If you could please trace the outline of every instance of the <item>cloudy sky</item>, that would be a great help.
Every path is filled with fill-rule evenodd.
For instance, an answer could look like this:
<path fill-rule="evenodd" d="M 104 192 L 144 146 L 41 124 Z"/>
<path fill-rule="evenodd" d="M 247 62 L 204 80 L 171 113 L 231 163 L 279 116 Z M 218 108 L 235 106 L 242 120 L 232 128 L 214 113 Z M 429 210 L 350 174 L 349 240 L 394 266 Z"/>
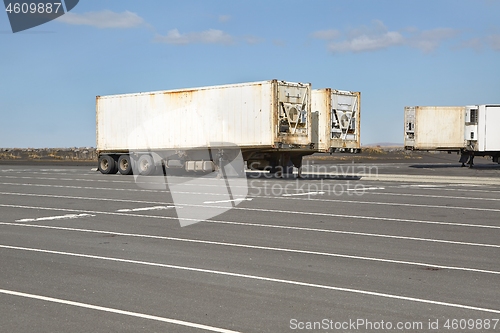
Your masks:
<path fill-rule="evenodd" d="M 456 105 L 500 103 L 500 0 L 386 0 L 347 1 L 325 0 L 298 1 L 256 0 L 247 1 L 227 0 L 144 1 L 134 0 L 80 0 L 79 4 L 70 12 L 53 21 L 26 31 L 13 34 L 6 13 L 0 15 L 0 45 L 2 57 L 0 64 L 0 147 L 71 147 L 95 146 L 95 95 L 151 91 L 274 79 L 298 82 L 311 82 L 314 88 L 329 87 L 342 90 L 362 91 L 361 143 L 403 142 L 403 107 L 409 105 Z"/>

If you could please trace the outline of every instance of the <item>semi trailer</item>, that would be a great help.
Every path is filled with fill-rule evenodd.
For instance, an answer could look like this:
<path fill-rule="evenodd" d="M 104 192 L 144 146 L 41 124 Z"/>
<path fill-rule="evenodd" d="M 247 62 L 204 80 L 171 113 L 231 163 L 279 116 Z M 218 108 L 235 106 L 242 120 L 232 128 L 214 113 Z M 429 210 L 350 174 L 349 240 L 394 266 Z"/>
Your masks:
<path fill-rule="evenodd" d="M 466 106 L 419 106 L 405 107 L 404 122 L 404 145 L 406 150 L 444 151 L 461 153 L 462 166 L 467 161 L 472 167 L 474 156 L 491 156 L 493 162 L 499 163 L 500 149 L 500 132 L 498 128 L 500 121 L 500 105 L 470 105 Z"/>
<path fill-rule="evenodd" d="M 344 91 L 327 88 L 315 89 L 312 92 L 311 102 L 312 106 L 312 127 L 313 141 L 319 152 L 335 152 L 336 150 L 345 151 L 356 153 L 360 152 L 360 130 L 361 92 Z"/>
<path fill-rule="evenodd" d="M 318 151 L 312 139 L 311 96 L 311 84 L 270 80 L 266 81 L 194 88 L 104 96 L 96 96 L 96 136 L 99 172 L 106 174 L 116 173 L 150 175 L 160 167 L 166 172 L 177 169 L 208 172 L 217 170 L 224 161 L 229 161 L 240 153 L 249 168 L 260 170 L 288 170 L 291 164 L 300 169 L 303 157 Z"/>

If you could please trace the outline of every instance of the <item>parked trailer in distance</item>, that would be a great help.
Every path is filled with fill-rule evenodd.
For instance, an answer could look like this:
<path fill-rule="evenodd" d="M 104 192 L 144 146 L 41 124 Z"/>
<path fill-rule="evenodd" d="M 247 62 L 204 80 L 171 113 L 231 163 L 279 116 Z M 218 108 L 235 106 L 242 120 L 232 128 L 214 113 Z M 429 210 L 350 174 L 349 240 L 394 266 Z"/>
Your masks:
<path fill-rule="evenodd" d="M 404 144 L 406 150 L 430 150 L 455 151 L 462 154 L 460 161 L 464 164 L 469 158 L 469 163 L 472 167 L 474 156 L 491 156 L 493 161 L 499 163 L 500 149 L 500 132 L 497 127 L 500 122 L 500 105 L 470 105 L 468 106 L 421 106 L 405 107 L 405 127 Z"/>
<path fill-rule="evenodd" d="M 238 147 L 249 168 L 262 170 L 268 168 L 272 171 L 288 169 L 289 163 L 300 169 L 303 156 L 316 152 L 311 139 L 311 85 L 307 83 L 296 83 L 275 80 L 195 88 L 105 96 L 96 96 L 96 136 L 98 155 L 98 169 L 103 173 L 132 174 L 132 164 L 137 165 L 138 173 L 144 175 L 151 174 L 160 166 L 166 169 L 183 169 L 187 171 L 215 171 L 221 162 L 233 158 L 234 150 L 228 147 Z"/>
<path fill-rule="evenodd" d="M 313 141 L 320 152 L 348 151 L 357 154 L 360 150 L 360 113 L 361 109 L 360 92 L 355 92 L 336 90 L 329 88 L 323 89 L 316 89 L 312 91 L 312 96 L 311 101 L 312 107 L 313 127 L 312 131 L 313 135 Z"/>

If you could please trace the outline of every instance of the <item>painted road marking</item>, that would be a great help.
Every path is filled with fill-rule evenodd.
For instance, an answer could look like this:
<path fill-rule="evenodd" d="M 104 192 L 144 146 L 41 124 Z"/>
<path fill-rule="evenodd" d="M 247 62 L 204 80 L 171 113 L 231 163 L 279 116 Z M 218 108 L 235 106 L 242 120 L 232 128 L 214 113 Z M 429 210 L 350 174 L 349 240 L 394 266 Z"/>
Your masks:
<path fill-rule="evenodd" d="M 190 322 L 162 317 L 117 309 L 94 305 L 90 304 L 67 300 L 19 292 L 10 290 L 0 289 L 0 293 L 16 296 L 34 299 L 73 306 L 84 308 L 101 311 L 118 314 L 134 317 L 158 321 L 195 328 L 212 332 L 227 333 L 238 333 L 238 332 L 221 328 L 214 327 Z"/>
<path fill-rule="evenodd" d="M 433 264 L 418 262 L 379 258 L 340 254 L 334 253 L 292 249 L 253 245 L 213 241 L 194 239 L 153 235 L 128 233 L 100 230 L 52 226 L 36 224 L 37 225 L 2 222 L 0 222 L 0 225 L 45 229 L 66 231 L 92 233 L 119 236 L 143 238 L 156 239 L 162 240 L 204 244 L 251 249 L 302 254 L 353 259 L 387 263 L 394 264 L 401 264 L 422 267 L 445 269 L 500 275 L 500 271 L 496 271 L 455 266 L 448 266 Z"/>
<path fill-rule="evenodd" d="M 116 211 L 118 212 L 130 212 L 141 211 L 158 210 L 162 210 L 174 208 L 176 206 L 156 206 L 152 207 L 137 208 L 131 209 L 120 209 Z"/>
<path fill-rule="evenodd" d="M 399 222 L 430 224 L 456 226 L 480 228 L 500 229 L 500 226 L 479 224 L 464 223 L 437 221 L 409 219 L 385 217 L 339 214 L 334 214 L 307 212 L 286 211 L 286 213 L 293 214 L 297 214 L 316 215 L 343 218 L 362 219 Z M 0 195 L 9 195 L 24 196 L 39 197 L 62 198 L 67 199 L 90 200 L 134 203 L 155 204 L 159 204 L 164 202 L 136 200 L 113 198 L 102 198 L 73 196 L 55 195 L 41 194 L 25 193 L 5 192 L 0 192 Z M 176 219 L 174 218 L 132 214 L 95 211 L 88 211 L 69 209 L 52 208 L 25 206 L 8 206 L 0 204 L 0 206 L 19 208 L 38 209 L 42 209 L 59 211 L 84 212 L 103 214 L 134 216 L 143 217 L 157 218 Z M 234 207 L 233 209 L 244 209 L 248 210 L 249 208 Z M 230 222 L 232 221 L 220 221 L 220 223 Z M 268 197 L 272 199 L 277 197 Z M 279 213 L 281 211 L 275 211 Z M 214 219 L 212 222 L 216 222 Z"/>
<path fill-rule="evenodd" d="M 267 211 L 280 213 L 313 215 L 334 217 L 341 218 L 363 219 L 396 222 L 403 222 L 429 224 L 456 226 L 466 227 L 481 228 L 500 229 L 500 226 L 479 224 L 451 222 L 423 220 L 383 217 L 346 214 L 319 213 L 311 212 L 287 211 L 266 210 L 260 209 L 263 211 Z M 51 195 L 43 194 L 22 193 L 6 192 L 0 192 L 1 195 L 6 195 L 29 196 L 40 197 L 63 198 L 68 199 L 89 200 L 138 203 L 146 203 L 153 204 L 162 202 L 134 200 L 111 198 L 82 197 L 76 196 Z M 94 211 L 81 210 L 61 208 L 40 207 L 0 204 L 0 206 L 17 208 L 38 209 L 61 211 L 81 212 L 101 214 L 130 216 L 155 218 L 176 219 L 174 217 L 158 216 L 131 214 L 114 212 Z M 232 209 L 255 210 L 260 210 L 258 209 L 235 207 Z M 234 223 L 230 221 L 223 221 L 211 220 L 211 222 L 228 223 Z M 323 229 L 313 229 L 320 231 Z M 272 227 L 274 226 L 262 225 L 265 226 Z"/>
<path fill-rule="evenodd" d="M 95 217 L 95 215 L 84 213 L 80 214 L 68 214 L 59 216 L 55 216 L 36 218 L 29 218 L 16 220 L 16 222 L 31 222 L 38 221 L 55 220 L 70 219 L 74 219 L 82 217 Z"/>
<path fill-rule="evenodd" d="M 445 187 L 449 185 L 440 185 L 422 184 L 412 184 L 410 185 L 400 185 L 399 187 L 404 188 L 413 187 L 426 188 L 430 188 Z"/>
<path fill-rule="evenodd" d="M 238 202 L 247 201 L 251 201 L 254 199 L 250 198 L 235 198 L 237 199 L 228 200 L 212 201 L 207 201 L 202 203 L 207 204 L 222 203 L 231 202 Z"/>
<path fill-rule="evenodd" d="M 386 238 L 391 239 L 418 241 L 471 246 L 500 248 L 500 245 L 446 240 L 393 235 L 358 232 L 343 231 L 337 230 L 300 227 L 272 225 L 268 224 L 247 223 L 217 220 L 206 220 L 203 222 L 226 224 L 249 226 L 285 229 L 331 233 L 349 235 Z M 16 205 L 0 204 L 0 207 L 5 207 L 29 209 L 67 211 L 112 215 L 118 215 L 153 218 L 177 220 L 176 217 L 145 215 L 111 212 L 79 210 L 75 209 L 59 208 L 39 207 Z M 398 221 L 405 221 L 402 219 L 382 218 L 333 214 L 326 213 L 304 212 L 279 210 L 263 209 L 243 209 L 252 211 L 254 210 L 275 213 L 299 214 L 317 216 L 332 216 L 353 218 Z M 195 207 L 218 208 L 226 208 L 219 206 L 187 205 L 183 206 Z M 434 222 L 440 224 L 448 224 L 456 226 L 466 224 Z M 499 226 L 481 226 L 483 227 L 496 229 L 500 228 Z M 192 221 L 200 221 L 197 219 L 191 219 L 185 218 L 185 220 Z M 415 220 L 406 220 L 409 222 L 423 223 Z M 468 225 L 472 227 L 476 227 L 476 225 Z"/>
<path fill-rule="evenodd" d="M 367 194 L 370 194 L 394 196 L 403 196 L 416 197 L 433 198 L 454 199 L 474 200 L 487 201 L 500 201 L 500 198 L 487 198 L 468 196 L 470 197 L 460 196 L 449 196 L 439 195 L 421 194 L 401 193 L 379 192 L 371 192 Z"/>
<path fill-rule="evenodd" d="M 380 205 L 395 206 L 431 208 L 477 211 L 485 211 L 500 212 L 500 209 L 488 208 L 483 208 L 468 206 L 450 206 L 438 205 L 416 204 L 406 203 L 384 202 L 352 200 L 328 199 L 323 199 L 307 198 L 307 200 L 327 202 L 352 203 L 357 205 L 362 204 Z M 30 186 L 39 187 L 67 188 L 101 190 L 118 191 L 140 192 L 165 193 L 169 193 L 170 191 L 131 189 L 98 188 L 94 187 L 71 186 L 40 184 L 9 183 L 8 183 L 0 183 L 0 185 Z M 299 198 L 276 196 L 266 196 L 258 195 L 260 196 L 253 195 L 256 197 L 285 200 L 283 199 L 299 200 Z M 178 193 L 198 195 L 202 194 L 206 196 L 206 192 L 180 192 Z M 248 208 L 232 207 L 235 209 L 250 209 Z M 226 195 L 226 194 L 213 193 L 212 195 Z M 225 209 L 226 207 L 219 207 Z M 194 207 L 195 205 L 189 205 Z"/>
<path fill-rule="evenodd" d="M 359 186 L 359 188 L 348 188 L 347 191 L 356 191 L 373 190 L 383 190 L 386 188 L 382 187 L 369 187 Z"/>
<path fill-rule="evenodd" d="M 317 191 L 315 192 L 298 193 L 294 194 L 283 194 L 282 196 L 288 197 L 290 196 L 294 196 L 311 195 L 318 195 L 318 194 L 322 195 L 326 193 L 322 191 Z"/>
<path fill-rule="evenodd" d="M 173 269 L 192 272 L 203 273 L 255 280 L 296 286 L 351 293 L 379 297 L 429 304 L 472 310 L 490 313 L 500 314 L 500 310 L 472 306 L 461 304 L 411 297 L 372 291 L 326 285 L 292 280 L 281 279 L 223 271 L 184 266 L 134 260 L 121 258 L 100 256 L 58 251 L 4 245 L 0 245 L 0 248 L 43 253 L 60 255 L 117 262 Z"/>

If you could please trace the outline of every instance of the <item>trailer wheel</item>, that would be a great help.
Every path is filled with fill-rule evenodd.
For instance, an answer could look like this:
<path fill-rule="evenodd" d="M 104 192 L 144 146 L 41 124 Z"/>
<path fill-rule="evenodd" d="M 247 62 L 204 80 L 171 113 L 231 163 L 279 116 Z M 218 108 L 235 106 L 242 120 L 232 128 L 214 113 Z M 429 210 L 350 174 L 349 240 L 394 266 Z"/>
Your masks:
<path fill-rule="evenodd" d="M 154 173 L 156 169 L 153 159 L 150 155 L 141 155 L 138 160 L 137 162 L 137 166 L 138 174 L 144 176 L 150 175 Z"/>
<path fill-rule="evenodd" d="M 117 166 L 115 161 L 113 157 L 109 155 L 102 155 L 99 157 L 98 164 L 98 170 L 103 174 L 116 174 L 117 170 Z"/>
<path fill-rule="evenodd" d="M 299 179 L 305 179 L 305 177 L 303 173 L 303 168 L 302 166 L 298 168 L 297 177 Z"/>
<path fill-rule="evenodd" d="M 123 175 L 130 175 L 134 172 L 132 172 L 132 167 L 129 155 L 121 155 L 118 160 L 117 167 L 118 167 L 118 171 Z"/>

